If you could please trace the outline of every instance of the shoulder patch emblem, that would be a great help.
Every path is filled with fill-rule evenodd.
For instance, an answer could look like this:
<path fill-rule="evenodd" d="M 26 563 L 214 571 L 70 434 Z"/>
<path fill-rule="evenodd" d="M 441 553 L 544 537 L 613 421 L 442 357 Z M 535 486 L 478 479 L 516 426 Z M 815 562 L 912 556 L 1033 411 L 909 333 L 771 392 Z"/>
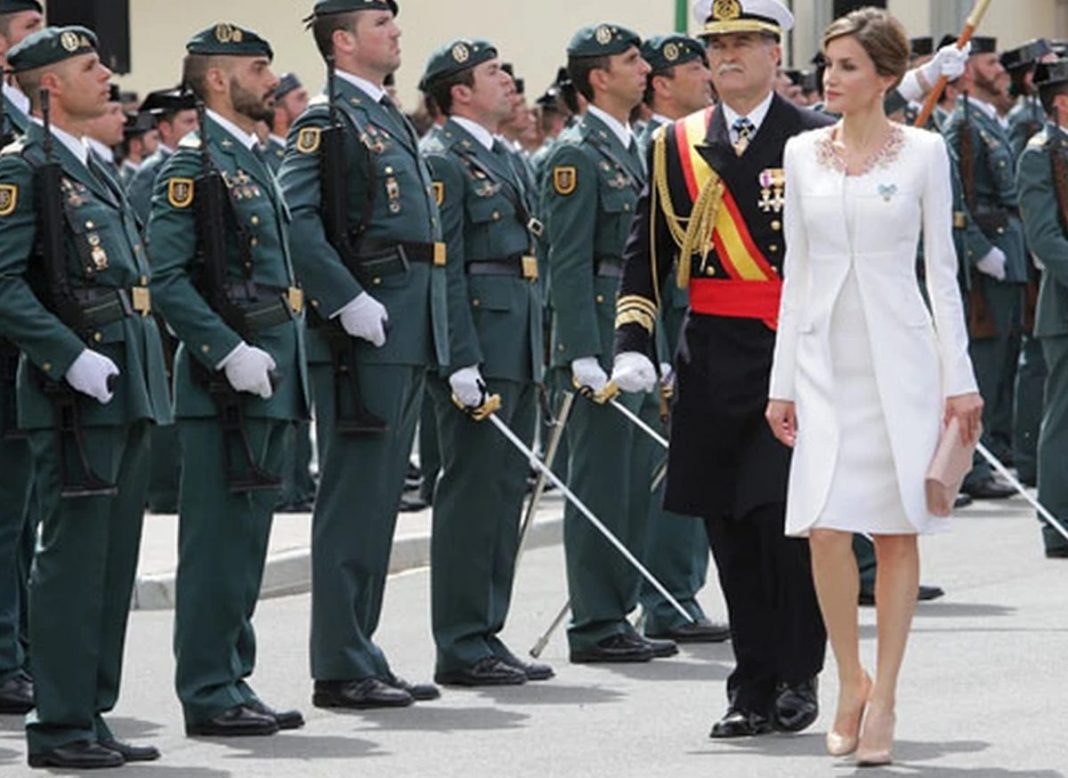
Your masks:
<path fill-rule="evenodd" d="M 6 216 L 11 214 L 15 209 L 17 205 L 18 195 L 18 186 L 11 184 L 0 184 L 0 216 Z"/>
<path fill-rule="evenodd" d="M 299 131 L 296 142 L 296 147 L 299 152 L 305 154 L 311 154 L 316 152 L 319 147 L 321 131 L 319 127 L 306 127 Z"/>
<path fill-rule="evenodd" d="M 445 198 L 445 186 L 444 182 L 433 181 L 432 184 L 435 200 L 438 206 L 442 206 Z"/>
<path fill-rule="evenodd" d="M 194 182 L 191 178 L 174 177 L 168 180 L 168 200 L 171 206 L 175 208 L 182 209 L 187 208 L 193 202 L 194 196 Z"/>
<path fill-rule="evenodd" d="M 573 193 L 577 185 L 577 171 L 575 166 L 556 166 L 553 170 L 553 186 L 558 195 L 567 196 Z"/>

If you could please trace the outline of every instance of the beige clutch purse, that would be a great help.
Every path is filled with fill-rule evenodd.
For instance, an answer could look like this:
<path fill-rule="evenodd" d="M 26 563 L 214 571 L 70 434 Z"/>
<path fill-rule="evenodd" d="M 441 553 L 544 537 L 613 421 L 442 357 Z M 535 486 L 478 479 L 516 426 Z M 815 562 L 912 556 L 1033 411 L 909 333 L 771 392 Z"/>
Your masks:
<path fill-rule="evenodd" d="M 947 517 L 951 514 L 955 500 L 964 478 L 972 467 L 973 457 L 978 439 L 967 444 L 961 443 L 959 423 L 954 417 L 943 430 L 933 458 L 927 471 L 925 485 L 928 511 L 935 516 Z"/>

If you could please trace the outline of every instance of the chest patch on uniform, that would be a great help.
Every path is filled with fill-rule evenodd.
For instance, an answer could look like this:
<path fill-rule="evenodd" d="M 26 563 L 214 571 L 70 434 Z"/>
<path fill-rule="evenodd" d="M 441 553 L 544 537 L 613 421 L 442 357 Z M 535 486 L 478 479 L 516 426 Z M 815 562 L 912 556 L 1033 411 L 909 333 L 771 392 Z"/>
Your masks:
<path fill-rule="evenodd" d="M 15 209 L 17 205 L 18 195 L 18 186 L 10 184 L 0 184 L 0 216 L 6 216 L 11 214 Z"/>
<path fill-rule="evenodd" d="M 575 166 L 556 166 L 553 170 L 553 185 L 556 192 L 560 195 L 567 196 L 573 193 L 577 185 L 577 171 Z"/>
<path fill-rule="evenodd" d="M 436 203 L 439 207 L 442 206 L 445 198 L 445 187 L 444 182 L 432 182 L 433 192 Z"/>
<path fill-rule="evenodd" d="M 168 201 L 172 207 L 181 209 L 189 207 L 193 200 L 194 188 L 194 182 L 191 178 L 175 177 L 168 180 Z"/>
<path fill-rule="evenodd" d="M 320 143 L 320 128 L 314 127 L 300 129 L 296 142 L 296 147 L 299 152 L 305 154 L 312 154 L 318 150 Z"/>

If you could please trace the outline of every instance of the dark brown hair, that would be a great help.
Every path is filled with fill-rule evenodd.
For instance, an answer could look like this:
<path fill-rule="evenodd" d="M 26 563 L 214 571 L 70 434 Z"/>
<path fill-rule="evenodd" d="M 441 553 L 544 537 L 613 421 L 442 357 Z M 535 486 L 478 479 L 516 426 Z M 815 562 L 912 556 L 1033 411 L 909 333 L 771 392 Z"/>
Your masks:
<path fill-rule="evenodd" d="M 898 20 L 884 9 L 865 7 L 856 10 L 832 22 L 823 35 L 821 47 L 825 54 L 828 44 L 834 39 L 849 36 L 857 40 L 873 62 L 877 73 L 882 76 L 893 76 L 899 82 L 907 70 L 910 56 L 910 44 L 905 28 Z"/>
<path fill-rule="evenodd" d="M 354 33 L 357 27 L 359 10 L 339 13 L 334 13 L 316 17 L 312 24 L 313 38 L 322 57 L 326 58 L 334 54 L 333 33 L 338 30 L 342 30 Z"/>
<path fill-rule="evenodd" d="M 584 56 L 569 58 L 567 69 L 571 79 L 577 91 L 589 101 L 593 101 L 594 97 L 593 90 L 590 80 L 590 74 L 594 69 L 611 70 L 611 58 L 607 56 Z"/>

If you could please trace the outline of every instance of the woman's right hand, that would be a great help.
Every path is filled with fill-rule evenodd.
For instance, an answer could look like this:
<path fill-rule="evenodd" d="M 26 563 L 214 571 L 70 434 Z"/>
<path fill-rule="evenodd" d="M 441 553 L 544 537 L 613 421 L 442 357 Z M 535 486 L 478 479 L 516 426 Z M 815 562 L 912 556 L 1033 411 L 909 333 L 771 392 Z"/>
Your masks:
<path fill-rule="evenodd" d="M 797 426 L 796 421 L 795 402 L 789 401 L 770 399 L 764 414 L 774 436 L 783 444 L 792 448 L 796 442 L 796 434 Z"/>

